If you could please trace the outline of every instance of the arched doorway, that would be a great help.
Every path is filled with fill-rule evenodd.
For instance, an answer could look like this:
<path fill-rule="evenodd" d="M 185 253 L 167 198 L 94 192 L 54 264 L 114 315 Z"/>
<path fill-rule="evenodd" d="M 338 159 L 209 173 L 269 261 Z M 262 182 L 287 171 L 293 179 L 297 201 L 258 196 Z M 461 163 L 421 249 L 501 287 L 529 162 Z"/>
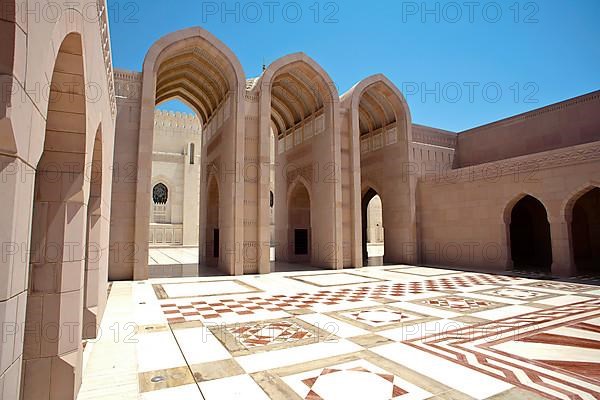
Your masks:
<path fill-rule="evenodd" d="M 200 221 L 195 229 L 198 234 L 199 265 L 207 265 L 207 260 L 203 259 L 205 246 L 213 239 L 206 236 L 206 223 L 207 173 L 206 166 L 216 164 L 217 168 L 225 173 L 244 161 L 244 113 L 245 75 L 240 63 L 231 50 L 210 33 L 199 27 L 194 27 L 168 34 L 157 41 L 148 51 L 144 63 L 142 75 L 140 114 L 137 154 L 137 178 L 136 183 L 135 220 L 115 223 L 111 230 L 115 235 L 121 232 L 132 232 L 137 253 L 135 259 L 112 264 L 114 269 L 126 271 L 133 268 L 133 279 L 145 279 L 149 277 L 148 259 L 150 230 L 153 146 L 157 107 L 164 107 L 167 102 L 176 100 L 192 110 L 198 117 L 202 133 L 201 147 L 196 143 L 194 152 L 200 156 L 202 163 L 187 164 L 186 169 L 199 167 L 200 206 L 196 209 L 199 218 L 186 218 Z M 236 211 L 244 208 L 244 191 L 246 182 L 229 173 L 220 185 L 220 241 L 223 248 L 237 249 L 236 244 L 245 243 L 244 229 L 239 229 L 235 219 Z M 245 274 L 243 258 L 235 255 L 231 257 L 222 257 L 220 264 L 226 274 Z M 169 190 L 176 191 L 176 187 L 170 186 Z M 184 185 L 185 192 L 189 185 Z"/>
<path fill-rule="evenodd" d="M 311 239 L 311 204 L 309 192 L 303 183 L 297 182 L 290 193 L 289 197 L 288 218 L 288 247 L 289 261 L 293 263 L 298 263 L 309 264 L 312 260 L 311 254 L 312 250 Z"/>
<path fill-rule="evenodd" d="M 390 263 L 415 264 L 418 260 L 415 197 L 416 177 L 405 175 L 403 166 L 409 162 L 409 146 L 412 136 L 412 127 L 410 111 L 407 102 L 398 88 L 385 76 L 378 74 L 364 79 L 343 97 L 343 104 L 351 109 L 351 144 L 352 164 L 355 171 L 360 169 L 360 180 L 351 181 L 353 195 L 352 206 L 356 221 L 353 238 L 352 255 L 354 265 L 362 265 L 369 253 L 365 250 L 366 242 L 365 222 L 366 207 L 376 194 L 370 193 L 369 198 L 365 199 L 363 188 L 374 184 L 380 192 L 385 194 L 386 207 L 382 208 L 382 222 L 385 221 L 385 239 L 395 245 L 386 247 L 383 261 Z M 362 218 L 362 230 L 359 224 Z"/>
<path fill-rule="evenodd" d="M 31 253 L 26 318 L 24 330 L 22 389 L 22 400 L 48 399 L 52 400 L 76 398 L 80 383 L 82 342 L 83 286 L 85 265 L 86 212 L 84 192 L 85 176 L 87 118 L 82 40 L 79 34 L 71 33 L 65 37 L 58 51 L 50 86 L 43 151 L 36 168 L 31 237 Z"/>
<path fill-rule="evenodd" d="M 384 247 L 383 215 L 381 198 L 377 192 L 370 187 L 363 196 L 362 203 L 362 250 L 364 265 L 374 266 L 377 265 L 383 265 Z"/>
<path fill-rule="evenodd" d="M 546 210 L 543 204 L 534 197 L 527 195 L 517 202 L 511 211 L 510 230 L 510 247 L 514 270 L 520 270 L 534 272 L 550 273 L 552 264 L 551 236 L 549 223 Z"/>
<path fill-rule="evenodd" d="M 219 189 L 217 181 L 215 177 L 212 177 L 209 181 L 207 193 L 207 203 L 206 208 L 207 212 L 206 217 L 206 243 L 205 254 L 207 266 L 214 268 L 219 267 L 219 260 L 221 256 L 220 221 L 220 206 Z"/>
<path fill-rule="evenodd" d="M 575 203 L 573 207 L 572 222 L 571 226 L 572 232 L 572 240 L 573 256 L 578 273 L 600 275 L 600 188 L 594 188 L 579 198 Z"/>
<path fill-rule="evenodd" d="M 150 233 L 149 238 L 151 266 L 150 264 L 151 275 L 155 276 L 161 269 L 161 260 L 172 259 L 183 261 L 187 252 L 197 251 L 199 238 L 200 176 L 201 163 L 196 150 L 201 147 L 201 122 L 198 112 L 183 101 L 175 98 L 163 102 L 155 108 L 154 119 L 151 177 L 152 187 L 150 199 Z M 157 194 L 165 200 L 157 199 Z"/>
<path fill-rule="evenodd" d="M 255 85 L 258 91 L 261 111 L 259 119 L 260 135 L 265 145 L 261 147 L 261 157 L 268 158 L 267 138 L 274 134 L 275 173 L 270 176 L 274 178 L 275 216 L 275 257 L 277 262 L 309 262 L 316 266 L 334 269 L 343 268 L 342 227 L 342 216 L 341 207 L 342 195 L 339 167 L 340 151 L 339 95 L 329 76 L 314 60 L 302 53 L 296 53 L 278 59 L 269 66 Z M 289 185 L 301 178 L 309 189 L 314 207 L 310 210 L 313 223 L 308 231 L 304 227 L 295 232 L 290 226 L 290 215 L 295 213 L 290 209 L 290 189 L 300 190 Z M 261 182 L 262 212 L 267 217 L 269 189 L 268 175 L 263 173 Z M 298 239 L 299 244 L 307 243 L 309 255 L 296 255 L 296 250 L 290 247 Z M 318 248 L 310 245 L 310 241 L 320 244 Z"/>

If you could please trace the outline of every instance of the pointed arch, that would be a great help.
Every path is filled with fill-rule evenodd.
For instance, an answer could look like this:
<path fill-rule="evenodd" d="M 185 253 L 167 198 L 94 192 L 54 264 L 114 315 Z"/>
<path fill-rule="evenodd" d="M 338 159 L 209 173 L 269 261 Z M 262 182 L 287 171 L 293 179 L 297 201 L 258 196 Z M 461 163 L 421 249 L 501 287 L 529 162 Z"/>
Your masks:
<path fill-rule="evenodd" d="M 383 198 L 380 191 L 375 190 L 373 186 L 366 185 L 362 192 L 361 197 L 361 217 L 362 225 L 361 223 L 362 239 L 362 254 L 365 261 L 369 259 L 368 243 L 369 217 L 369 206 L 371 202 L 375 197 L 379 197 L 381 201 L 382 205 L 382 225 L 384 228 L 383 213 L 384 203 Z"/>
<path fill-rule="evenodd" d="M 288 261 L 295 263 L 310 263 L 314 262 L 312 252 L 314 248 L 312 242 L 313 215 L 312 208 L 312 198 L 310 188 L 307 181 L 303 177 L 298 176 L 289 187 L 287 203 L 288 217 Z"/>
<path fill-rule="evenodd" d="M 415 251 L 391 248 L 386 253 L 386 262 L 403 263 L 418 263 L 416 217 L 416 178 L 412 176 L 402 176 L 403 165 L 409 162 L 409 144 L 412 139 L 412 119 L 408 103 L 399 89 L 384 74 L 377 74 L 366 78 L 359 82 L 341 97 L 342 107 L 349 109 L 350 151 L 350 162 L 354 171 L 361 171 L 360 175 L 351 178 L 351 206 L 353 215 L 352 264 L 356 266 L 362 265 L 364 254 L 364 239 L 360 233 L 365 230 L 361 223 L 364 219 L 362 190 L 366 183 L 360 182 L 374 173 L 381 173 L 382 181 L 377 193 L 385 193 L 387 203 L 393 202 L 396 211 L 394 217 L 388 216 L 386 228 L 386 239 L 392 242 L 411 244 Z M 386 207 L 383 213 L 391 212 L 391 207 Z M 386 182 L 396 182 L 393 185 Z"/>
<path fill-rule="evenodd" d="M 296 166 L 317 173 L 327 172 L 313 170 L 310 165 L 333 166 L 335 177 L 339 177 L 341 173 L 340 105 L 338 92 L 330 76 L 315 60 L 303 53 L 294 53 L 280 58 L 269 65 L 253 87 L 259 98 L 259 141 L 260 157 L 268 160 L 271 136 L 274 135 L 278 168 L 283 168 L 293 161 L 294 153 L 302 158 Z M 312 203 L 321 205 L 314 209 L 313 240 L 323 242 L 337 244 L 330 253 L 313 262 L 339 269 L 343 267 L 341 208 L 342 196 L 341 179 L 334 182 L 325 183 L 313 181 L 311 185 L 305 182 L 309 190 Z M 289 191 L 297 182 L 290 183 L 282 174 L 275 174 L 278 180 L 276 196 L 280 205 L 275 212 L 276 231 L 283 242 L 291 242 L 283 238 L 290 234 L 285 225 L 290 216 L 285 206 L 289 199 Z M 261 176 L 259 199 L 259 204 L 268 205 L 269 191 L 268 176 Z M 260 206 L 259 215 L 259 225 L 268 226 L 269 208 Z M 278 251 L 278 259 L 282 260 L 290 253 L 282 246 Z M 259 241 L 268 242 L 267 236 L 263 236 Z M 313 151 L 307 151 L 312 145 Z"/>
<path fill-rule="evenodd" d="M 590 183 L 581 187 L 569 196 L 561 209 L 561 213 L 564 218 L 568 228 L 569 254 L 572 271 L 582 275 L 587 274 L 594 276 L 600 274 L 600 184 Z"/>
<path fill-rule="evenodd" d="M 204 252 L 206 264 L 210 267 L 218 268 L 222 267 L 220 250 L 221 246 L 221 195 L 219 181 L 215 173 L 210 173 L 207 182 L 207 198 L 205 210 L 206 210 L 206 240 Z"/>
<path fill-rule="evenodd" d="M 157 104 L 174 98 L 178 98 L 195 110 L 200 119 L 204 133 L 209 132 L 203 128 L 217 119 L 216 115 L 226 115 L 228 122 L 216 127 L 211 124 L 211 134 L 221 127 L 225 129 L 218 135 L 205 135 L 203 142 L 203 150 L 219 138 L 219 146 L 231 145 L 232 150 L 222 157 L 221 162 L 231 166 L 244 160 L 245 145 L 244 136 L 244 98 L 246 87 L 245 73 L 237 57 L 226 45 L 209 32 L 199 27 L 193 27 L 165 35 L 154 43 L 147 52 L 143 65 L 142 78 L 142 107 L 139 134 L 135 223 L 135 243 L 140 252 L 134 263 L 134 279 L 144 279 L 148 277 L 147 259 L 150 212 L 148 199 L 151 188 L 151 158 L 153 143 L 154 109 Z M 243 209 L 244 193 L 244 182 L 239 181 L 227 189 L 226 197 L 234 199 L 230 206 L 223 210 L 222 218 L 235 219 L 236 210 Z M 227 241 L 236 242 L 235 238 L 243 233 L 239 228 L 231 228 L 224 235 Z M 231 257 L 233 264 L 228 267 L 232 274 L 242 268 L 236 257 Z M 205 198 L 206 187 L 202 186 L 201 191 L 201 198 Z M 203 162 L 201 176 L 207 176 Z M 199 240 L 207 240 L 202 233 Z"/>
<path fill-rule="evenodd" d="M 521 193 L 510 201 L 504 211 L 504 219 L 506 224 L 508 237 L 507 243 L 508 247 L 507 252 L 511 264 L 514 269 L 545 273 L 550 273 L 552 265 L 552 241 L 547 207 L 537 198 L 532 195 Z"/>

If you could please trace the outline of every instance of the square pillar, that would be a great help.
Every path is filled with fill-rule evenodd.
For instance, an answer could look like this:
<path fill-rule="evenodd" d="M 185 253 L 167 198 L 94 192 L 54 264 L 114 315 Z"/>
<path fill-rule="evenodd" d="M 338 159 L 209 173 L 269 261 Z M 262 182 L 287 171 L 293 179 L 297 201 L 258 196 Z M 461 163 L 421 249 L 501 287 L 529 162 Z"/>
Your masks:
<path fill-rule="evenodd" d="M 563 219 L 562 221 L 557 218 L 550 221 L 552 252 L 552 257 L 553 261 L 552 266 L 552 275 L 563 277 L 570 277 L 575 275 L 576 271 L 571 242 L 571 223 Z"/>
<path fill-rule="evenodd" d="M 0 188 L 3 200 L 0 209 L 0 255 L 0 335 L 3 339 L 0 344 L 0 398 L 7 399 L 18 399 L 20 395 L 21 369 L 23 350 L 23 328 L 27 299 L 27 286 L 29 266 L 30 233 L 35 172 L 32 167 L 19 158 L 0 155 Z"/>

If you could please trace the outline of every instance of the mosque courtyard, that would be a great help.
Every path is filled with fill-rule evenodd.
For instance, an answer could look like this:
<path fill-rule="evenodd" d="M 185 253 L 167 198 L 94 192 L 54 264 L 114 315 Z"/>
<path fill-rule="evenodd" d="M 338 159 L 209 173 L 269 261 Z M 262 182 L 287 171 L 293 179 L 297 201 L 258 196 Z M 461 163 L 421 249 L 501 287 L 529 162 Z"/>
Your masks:
<path fill-rule="evenodd" d="M 586 284 L 401 265 L 391 265 L 340 271 L 321 270 L 227 277 L 153 279 L 139 282 L 113 282 L 98 340 L 87 342 L 84 355 L 83 383 L 78 399 L 208 400 L 309 399 L 390 399 L 399 400 L 454 399 L 599 399 L 600 391 L 600 287 Z"/>

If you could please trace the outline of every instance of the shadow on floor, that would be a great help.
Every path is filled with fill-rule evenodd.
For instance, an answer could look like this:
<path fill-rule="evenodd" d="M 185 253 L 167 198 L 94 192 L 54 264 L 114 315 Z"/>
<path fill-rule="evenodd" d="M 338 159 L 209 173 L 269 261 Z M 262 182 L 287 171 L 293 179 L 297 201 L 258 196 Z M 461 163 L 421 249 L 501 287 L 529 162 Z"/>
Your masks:
<path fill-rule="evenodd" d="M 210 267 L 203 265 L 199 266 L 198 267 L 198 277 L 207 277 L 226 276 L 230 276 L 218 268 L 214 267 Z"/>
<path fill-rule="evenodd" d="M 315 271 L 322 271 L 329 270 L 328 268 L 316 267 L 310 265 L 304 264 L 297 264 L 281 262 L 271 262 L 271 272 L 291 272 L 308 271 L 306 272 Z"/>

